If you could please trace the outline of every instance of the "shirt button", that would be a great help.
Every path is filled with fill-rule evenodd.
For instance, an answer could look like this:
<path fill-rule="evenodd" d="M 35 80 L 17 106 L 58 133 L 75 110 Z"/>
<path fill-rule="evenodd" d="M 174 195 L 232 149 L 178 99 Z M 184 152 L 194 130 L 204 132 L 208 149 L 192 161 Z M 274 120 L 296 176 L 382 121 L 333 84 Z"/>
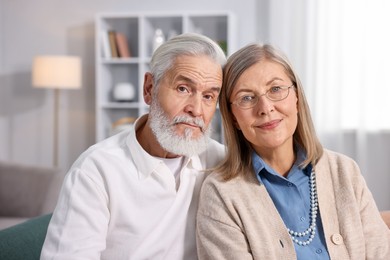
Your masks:
<path fill-rule="evenodd" d="M 343 244 L 343 239 L 341 235 L 339 234 L 333 234 L 331 237 L 332 242 L 336 245 L 338 245 Z"/>
<path fill-rule="evenodd" d="M 287 184 L 288 187 L 291 187 L 293 184 L 289 182 Z"/>
<path fill-rule="evenodd" d="M 306 220 L 305 217 L 301 216 L 303 217 L 300 217 L 300 219 L 302 222 Z"/>
<path fill-rule="evenodd" d="M 321 254 L 322 253 L 322 249 L 317 249 L 316 252 L 317 254 Z"/>

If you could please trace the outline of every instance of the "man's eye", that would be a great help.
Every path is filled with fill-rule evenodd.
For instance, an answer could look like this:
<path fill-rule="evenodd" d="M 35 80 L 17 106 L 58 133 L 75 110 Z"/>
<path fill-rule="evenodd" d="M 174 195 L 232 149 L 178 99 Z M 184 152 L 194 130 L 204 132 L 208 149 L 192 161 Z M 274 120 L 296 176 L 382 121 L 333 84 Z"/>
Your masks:
<path fill-rule="evenodd" d="M 205 101 L 205 103 L 209 104 L 213 104 L 217 103 L 218 98 L 216 97 L 219 97 L 212 94 L 206 94 L 204 95 L 203 96 L 203 97 Z"/>
<path fill-rule="evenodd" d="M 215 99 L 213 95 L 204 95 L 204 97 L 206 100 L 210 100 L 210 101 Z"/>
<path fill-rule="evenodd" d="M 182 85 L 177 87 L 178 92 L 185 93 L 190 93 L 189 89 L 185 86 Z"/>

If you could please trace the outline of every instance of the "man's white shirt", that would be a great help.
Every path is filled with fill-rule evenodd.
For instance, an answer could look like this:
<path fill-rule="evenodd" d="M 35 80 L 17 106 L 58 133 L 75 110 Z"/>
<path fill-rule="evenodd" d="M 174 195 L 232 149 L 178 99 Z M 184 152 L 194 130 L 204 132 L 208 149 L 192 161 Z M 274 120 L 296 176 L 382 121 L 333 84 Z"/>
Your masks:
<path fill-rule="evenodd" d="M 137 141 L 135 132 L 137 128 L 145 122 L 147 117 L 143 115 L 135 124 L 134 129 L 122 132 L 91 147 L 80 156 L 69 171 L 64 181 L 57 206 L 53 214 L 41 254 L 41 259 L 193 259 L 197 259 L 195 235 L 195 219 L 198 203 L 199 191 L 205 176 L 203 170 L 214 166 L 221 161 L 225 153 L 224 146 L 211 139 L 207 150 L 198 156 L 184 157 L 182 163 L 183 167 L 179 174 L 180 184 L 177 189 L 174 175 L 162 160 L 147 153 Z"/>

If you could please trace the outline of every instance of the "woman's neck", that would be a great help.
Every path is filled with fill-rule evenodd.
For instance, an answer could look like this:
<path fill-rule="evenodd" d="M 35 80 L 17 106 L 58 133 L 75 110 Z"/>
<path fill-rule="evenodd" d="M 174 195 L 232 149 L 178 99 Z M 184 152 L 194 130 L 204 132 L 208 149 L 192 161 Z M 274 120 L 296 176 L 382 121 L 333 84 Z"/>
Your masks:
<path fill-rule="evenodd" d="M 256 151 L 263 160 L 266 163 L 279 174 L 285 177 L 287 177 L 288 174 L 290 170 L 294 164 L 296 160 L 296 153 L 294 152 L 293 145 L 286 147 L 279 147 L 275 149 L 264 149 L 261 151 Z"/>

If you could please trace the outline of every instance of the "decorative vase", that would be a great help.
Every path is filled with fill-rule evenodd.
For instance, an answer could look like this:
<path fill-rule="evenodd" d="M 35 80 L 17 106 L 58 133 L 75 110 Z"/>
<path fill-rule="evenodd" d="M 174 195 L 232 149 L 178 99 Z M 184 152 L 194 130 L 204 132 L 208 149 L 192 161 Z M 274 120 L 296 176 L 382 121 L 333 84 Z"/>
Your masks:
<path fill-rule="evenodd" d="M 130 83 L 120 83 L 116 84 L 113 90 L 113 99 L 120 102 L 123 101 L 130 101 L 134 99 L 135 97 L 135 90 L 134 86 Z"/>
<path fill-rule="evenodd" d="M 153 39 L 153 43 L 152 50 L 153 52 L 165 42 L 165 37 L 163 31 L 160 29 L 156 29 L 154 35 Z"/>

